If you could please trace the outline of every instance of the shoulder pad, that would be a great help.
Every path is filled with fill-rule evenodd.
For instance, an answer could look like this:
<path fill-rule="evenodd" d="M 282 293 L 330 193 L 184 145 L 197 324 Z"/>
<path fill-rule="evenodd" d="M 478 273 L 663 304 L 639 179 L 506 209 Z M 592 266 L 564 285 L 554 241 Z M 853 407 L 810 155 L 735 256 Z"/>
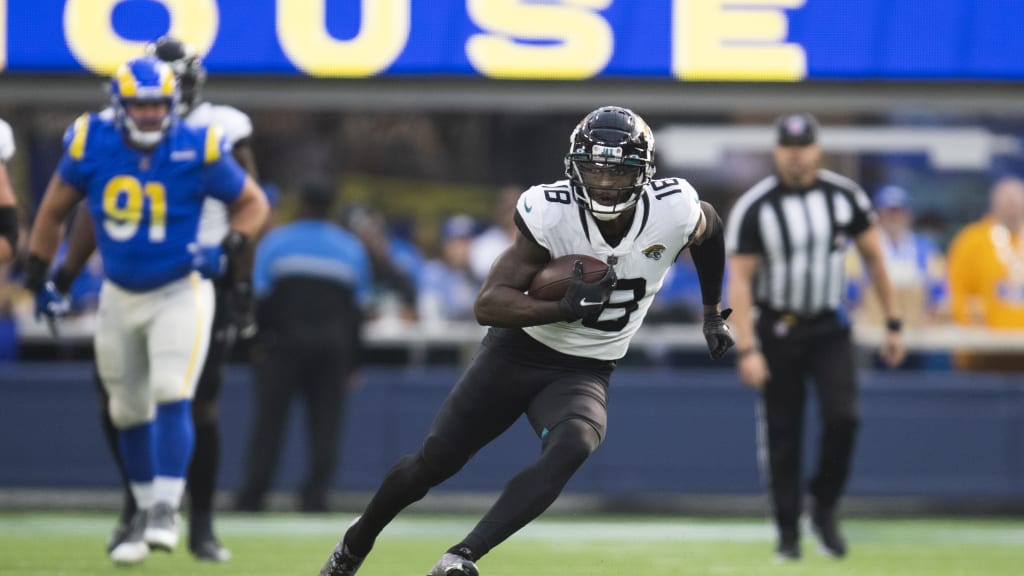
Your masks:
<path fill-rule="evenodd" d="M 204 150 L 203 157 L 204 164 L 211 164 L 220 160 L 227 146 L 224 136 L 223 130 L 218 124 L 211 124 L 206 127 L 205 132 Z"/>
<path fill-rule="evenodd" d="M 91 122 L 91 114 L 86 113 L 78 117 L 70 127 L 66 131 L 64 137 L 64 142 L 67 153 L 73 160 L 82 160 L 85 156 L 88 134 Z"/>

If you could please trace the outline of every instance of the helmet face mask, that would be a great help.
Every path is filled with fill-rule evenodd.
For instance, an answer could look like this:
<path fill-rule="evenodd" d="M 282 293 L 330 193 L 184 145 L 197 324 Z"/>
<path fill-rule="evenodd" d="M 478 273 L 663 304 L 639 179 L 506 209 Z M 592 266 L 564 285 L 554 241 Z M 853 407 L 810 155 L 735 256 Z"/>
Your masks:
<path fill-rule="evenodd" d="M 586 116 L 575 129 L 570 139 L 570 149 L 565 158 L 565 169 L 578 202 L 590 211 L 595 220 L 612 221 L 634 207 L 644 187 L 654 175 L 653 157 L 654 145 L 653 135 L 646 123 L 636 114 L 628 109 L 611 106 L 597 109 Z"/>
<path fill-rule="evenodd" d="M 154 56 L 167 63 L 171 68 L 179 83 L 181 94 L 181 99 L 176 113 L 184 118 L 201 100 L 201 92 L 206 80 L 206 72 L 200 56 L 193 46 L 170 36 L 163 36 L 146 46 L 146 54 Z"/>
<path fill-rule="evenodd" d="M 110 84 L 110 102 L 115 114 L 115 121 L 131 144 L 144 149 L 152 148 L 159 144 L 176 120 L 175 110 L 179 102 L 180 94 L 174 74 L 166 63 L 152 57 L 132 59 L 119 67 Z"/>

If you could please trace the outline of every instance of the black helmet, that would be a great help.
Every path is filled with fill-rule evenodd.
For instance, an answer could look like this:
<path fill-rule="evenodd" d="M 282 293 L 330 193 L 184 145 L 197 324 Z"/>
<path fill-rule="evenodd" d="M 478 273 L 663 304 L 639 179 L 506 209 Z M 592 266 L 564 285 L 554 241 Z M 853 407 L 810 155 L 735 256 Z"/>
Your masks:
<path fill-rule="evenodd" d="M 651 179 L 655 171 L 653 163 L 654 145 L 653 133 L 642 118 L 631 110 L 615 106 L 606 106 L 593 111 L 580 122 L 571 135 L 569 152 L 565 158 L 565 170 L 578 201 L 589 210 L 597 220 L 612 220 L 635 205 L 643 188 Z M 600 201 L 594 198 L 594 192 L 601 192 Z"/>
<path fill-rule="evenodd" d="M 177 112 L 182 116 L 187 115 L 196 104 L 201 100 L 200 93 L 206 78 L 206 71 L 202 64 L 202 60 L 193 46 L 170 36 L 163 36 L 146 46 L 146 53 L 152 55 L 170 64 L 171 68 L 178 80 L 181 92 L 181 101 L 180 108 Z"/>

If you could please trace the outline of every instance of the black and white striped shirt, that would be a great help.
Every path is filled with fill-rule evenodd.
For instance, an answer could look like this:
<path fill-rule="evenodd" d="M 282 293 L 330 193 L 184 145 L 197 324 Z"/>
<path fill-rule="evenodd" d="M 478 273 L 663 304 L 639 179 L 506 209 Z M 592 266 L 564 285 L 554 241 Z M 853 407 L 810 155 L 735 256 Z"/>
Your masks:
<path fill-rule="evenodd" d="M 726 249 L 728 253 L 759 255 L 761 260 L 755 283 L 754 301 L 758 306 L 780 312 L 809 316 L 838 309 L 844 293 L 844 254 L 848 243 L 869 228 L 874 220 L 870 200 L 861 187 L 848 178 L 827 170 L 819 170 L 817 182 L 808 190 L 792 190 L 783 186 L 775 175 L 770 176 L 757 183 L 739 198 L 729 215 L 726 228 Z"/>

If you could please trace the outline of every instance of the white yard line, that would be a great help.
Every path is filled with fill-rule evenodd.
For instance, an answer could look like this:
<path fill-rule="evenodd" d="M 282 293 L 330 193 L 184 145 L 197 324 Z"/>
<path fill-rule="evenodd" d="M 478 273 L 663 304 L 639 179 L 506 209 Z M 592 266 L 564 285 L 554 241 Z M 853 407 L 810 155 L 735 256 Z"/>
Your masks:
<path fill-rule="evenodd" d="M 690 520 L 630 520 L 616 521 L 602 518 L 591 521 L 538 520 L 515 535 L 516 540 L 553 541 L 565 542 L 578 541 L 720 542 L 771 542 L 775 532 L 767 521 L 723 521 L 703 522 Z M 845 531 L 853 541 L 878 543 L 1024 545 L 1024 522 L 983 526 L 946 521 L 939 525 L 929 525 L 927 521 L 918 522 L 850 521 Z M 341 516 L 309 518 L 298 516 L 251 517 L 230 515 L 218 519 L 218 532 L 224 536 L 323 537 L 339 535 L 352 516 Z M 113 517 L 17 514 L 0 518 L 0 536 L 89 535 L 104 539 L 113 525 Z M 466 534 L 475 522 L 475 517 L 417 517 L 397 518 L 385 531 L 382 537 L 431 538 L 458 539 Z"/>

